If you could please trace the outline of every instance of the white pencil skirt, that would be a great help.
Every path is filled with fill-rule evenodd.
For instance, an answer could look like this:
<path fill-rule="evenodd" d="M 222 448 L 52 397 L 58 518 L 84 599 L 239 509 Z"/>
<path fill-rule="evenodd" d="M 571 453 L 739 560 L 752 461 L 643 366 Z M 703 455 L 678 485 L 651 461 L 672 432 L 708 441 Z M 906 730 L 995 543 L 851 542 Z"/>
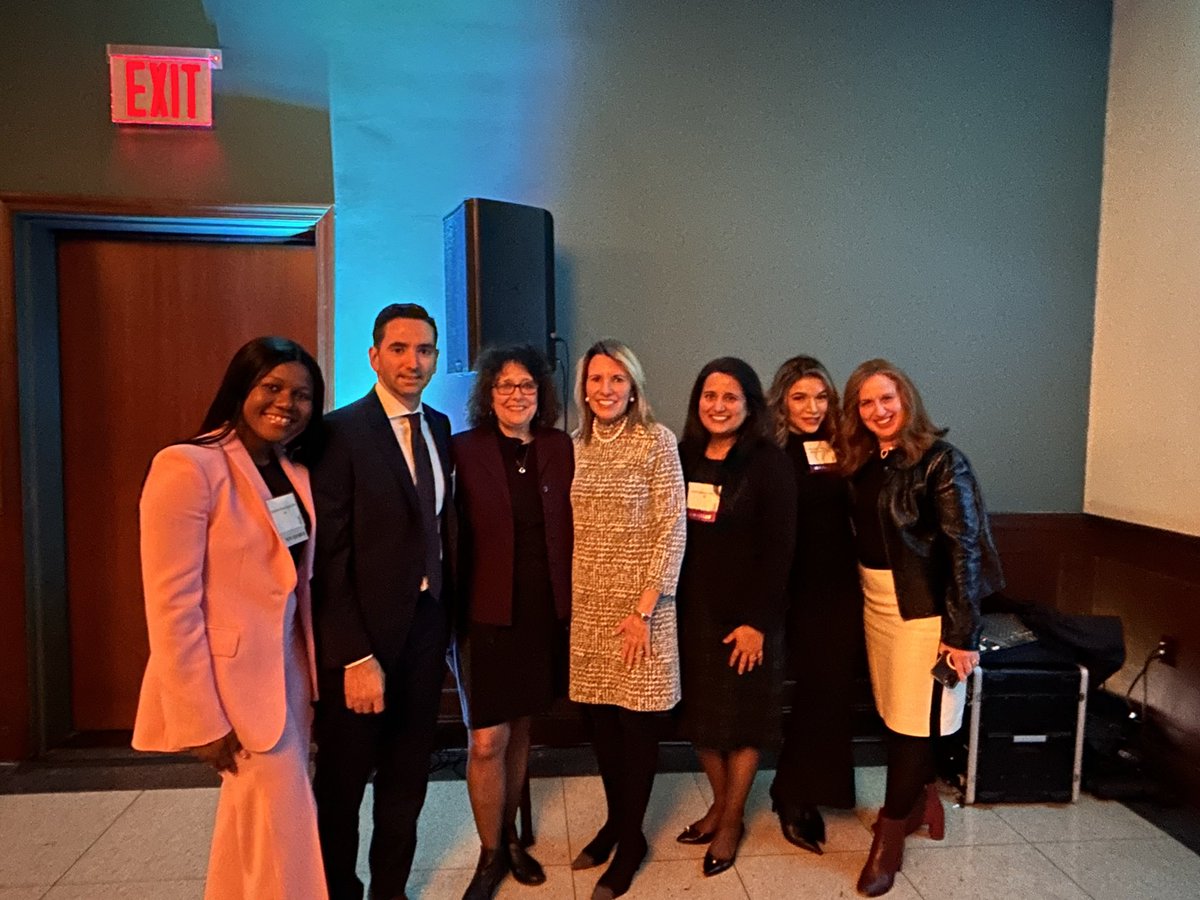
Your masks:
<path fill-rule="evenodd" d="M 859 572 L 865 600 L 864 621 L 870 676 L 877 710 L 888 728 L 901 734 L 920 737 L 929 736 L 934 680 L 930 672 L 937 660 L 942 624 L 941 616 L 904 620 L 900 614 L 891 570 L 870 569 L 859 566 Z M 966 682 L 961 682 L 953 689 L 941 691 L 940 730 L 943 735 L 951 734 L 961 727 L 966 695 Z"/>

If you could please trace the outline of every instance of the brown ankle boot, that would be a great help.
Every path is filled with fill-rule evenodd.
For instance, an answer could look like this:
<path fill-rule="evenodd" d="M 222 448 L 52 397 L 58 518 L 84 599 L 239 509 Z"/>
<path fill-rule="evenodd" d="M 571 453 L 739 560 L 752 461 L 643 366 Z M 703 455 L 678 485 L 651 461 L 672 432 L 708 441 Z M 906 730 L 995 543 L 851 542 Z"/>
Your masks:
<path fill-rule="evenodd" d="M 873 827 L 874 835 L 868 859 L 858 879 L 857 889 L 860 894 L 870 897 L 878 897 L 888 892 L 893 886 L 895 875 L 901 869 L 902 863 L 907 820 L 885 818 L 881 811 Z"/>
<path fill-rule="evenodd" d="M 920 829 L 923 825 L 928 827 L 929 837 L 934 840 L 940 840 L 944 839 L 945 823 L 944 810 L 937 789 L 936 783 L 931 783 L 926 785 L 906 820 L 906 834 L 912 834 Z"/>

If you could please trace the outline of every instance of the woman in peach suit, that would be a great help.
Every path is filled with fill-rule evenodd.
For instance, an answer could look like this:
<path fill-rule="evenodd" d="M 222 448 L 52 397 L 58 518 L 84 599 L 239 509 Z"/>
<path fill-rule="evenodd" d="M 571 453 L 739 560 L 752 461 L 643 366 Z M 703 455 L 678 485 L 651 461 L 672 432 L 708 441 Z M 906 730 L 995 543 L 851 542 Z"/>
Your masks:
<path fill-rule="evenodd" d="M 222 784 L 211 848 L 205 897 L 211 900 L 323 900 L 327 897 L 308 772 L 309 739 L 315 678 L 309 585 L 314 527 L 308 472 L 300 463 L 311 452 L 321 424 L 325 385 L 315 360 L 296 342 L 269 336 L 251 341 L 236 353 L 197 436 L 159 451 L 151 464 L 140 502 L 142 571 L 151 651 L 141 691 L 132 745 L 140 750 L 191 752 L 221 773 Z"/>

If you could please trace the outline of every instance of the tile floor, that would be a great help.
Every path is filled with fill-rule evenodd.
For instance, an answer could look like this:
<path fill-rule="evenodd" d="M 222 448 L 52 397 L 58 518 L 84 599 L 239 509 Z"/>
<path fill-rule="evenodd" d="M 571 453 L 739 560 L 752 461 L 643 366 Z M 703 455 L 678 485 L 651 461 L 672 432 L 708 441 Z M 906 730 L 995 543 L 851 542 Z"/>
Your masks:
<path fill-rule="evenodd" d="M 898 900 L 956 897 L 1044 900 L 1048 898 L 1110 898 L 1120 900 L 1200 897 L 1200 857 L 1121 805 L 1085 797 L 1076 805 L 999 805 L 949 809 L 945 842 L 916 837 L 909 840 L 904 869 L 890 895 Z M 208 838 L 216 797 L 215 789 L 195 789 L 0 795 L 0 900 L 94 900 L 191 900 L 202 897 Z M 828 850 L 821 858 L 798 850 L 782 840 L 766 794 L 771 772 L 760 773 L 751 796 L 746 835 L 735 869 L 709 880 L 699 872 L 704 848 L 676 844 L 674 834 L 705 811 L 709 791 L 702 774 L 661 774 L 657 780 L 646 826 L 652 850 L 628 898 L 739 898 L 800 900 L 855 896 L 854 882 L 870 844 L 869 825 L 882 798 L 883 769 L 858 769 L 859 810 L 828 814 Z M 498 897 L 534 900 L 587 897 L 600 870 L 572 873 L 568 862 L 599 825 L 603 812 L 602 789 L 597 776 L 537 778 L 532 785 L 537 842 L 532 852 L 547 866 L 547 884 L 528 889 L 506 880 Z M 430 784 L 410 893 L 411 897 L 458 900 L 470 878 L 478 850 L 462 781 L 437 781 Z M 370 820 L 364 803 L 364 827 Z"/>

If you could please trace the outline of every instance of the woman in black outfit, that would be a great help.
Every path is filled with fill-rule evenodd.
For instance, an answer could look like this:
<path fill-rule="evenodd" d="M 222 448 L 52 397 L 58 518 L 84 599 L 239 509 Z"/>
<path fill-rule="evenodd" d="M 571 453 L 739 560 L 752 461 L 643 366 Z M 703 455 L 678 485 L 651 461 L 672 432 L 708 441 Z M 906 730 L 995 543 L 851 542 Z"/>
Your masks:
<path fill-rule="evenodd" d="M 811 356 L 796 356 L 782 364 L 775 376 L 768 398 L 774 437 L 790 458 L 797 480 L 796 547 L 789 581 L 786 638 L 787 669 L 795 683 L 791 713 L 770 794 L 785 838 L 794 845 L 821 854 L 826 829 L 818 805 L 850 810 L 856 804 L 852 744 L 854 685 L 863 657 L 862 603 L 850 517 L 848 486 L 836 462 L 840 417 L 838 393 L 826 368 Z"/>
<path fill-rule="evenodd" d="M 705 817 L 687 827 L 677 839 L 683 843 L 709 843 L 703 866 L 707 877 L 732 867 L 744 830 L 744 806 L 764 746 L 778 737 L 782 680 L 785 589 L 795 541 L 795 483 L 787 456 L 766 437 L 767 412 L 760 380 L 750 365 L 736 358 L 720 358 L 702 368 L 692 391 L 680 452 L 688 493 L 687 543 L 680 576 L 679 601 L 682 695 L 681 732 L 694 743 L 715 798 Z"/>
<path fill-rule="evenodd" d="M 902 862 L 905 837 L 927 824 L 931 838 L 942 839 L 945 816 L 934 784 L 933 737 L 960 729 L 965 698 L 965 680 L 978 661 L 979 602 L 1004 585 L 979 486 L 966 456 L 941 438 L 946 432 L 932 425 L 915 386 L 903 372 L 886 360 L 875 359 L 858 366 L 846 385 L 844 407 L 843 468 L 850 474 L 852 512 L 865 602 L 864 619 L 871 679 L 877 707 L 887 728 L 888 764 L 885 803 L 875 824 L 871 851 L 857 884 L 860 893 L 874 898 L 890 890 Z M 930 673 L 942 658 L 953 672 L 945 686 Z"/>
<path fill-rule="evenodd" d="M 573 530 L 569 493 L 573 471 L 573 452 L 569 436 L 554 427 L 558 411 L 551 371 L 542 354 L 529 346 L 489 351 L 481 357 L 468 408 L 472 429 L 453 436 L 459 521 L 458 579 L 465 596 L 453 655 L 469 740 L 467 786 L 481 843 L 480 863 L 464 897 L 468 900 L 490 898 L 508 871 L 522 884 L 537 885 L 545 881 L 544 870 L 516 838 L 514 820 L 528 761 L 531 716 L 547 711 L 554 699 L 566 693 L 566 628 L 570 607 L 570 574 Z"/>

